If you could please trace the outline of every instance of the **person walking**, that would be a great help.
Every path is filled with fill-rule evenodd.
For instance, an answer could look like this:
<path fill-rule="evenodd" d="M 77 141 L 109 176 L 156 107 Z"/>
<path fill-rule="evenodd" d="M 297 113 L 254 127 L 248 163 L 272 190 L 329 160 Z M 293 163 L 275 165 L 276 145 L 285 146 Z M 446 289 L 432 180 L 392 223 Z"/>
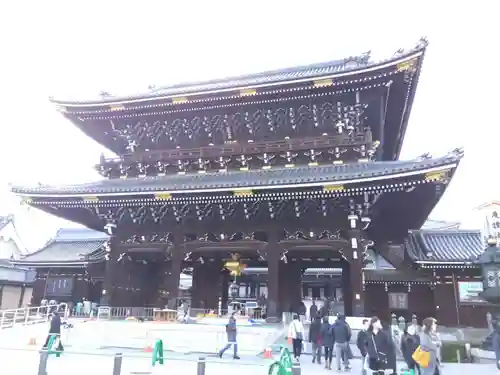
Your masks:
<path fill-rule="evenodd" d="M 436 319 L 432 318 L 424 318 L 422 326 L 422 331 L 420 335 L 420 347 L 424 352 L 428 352 L 430 356 L 429 363 L 427 367 L 420 366 L 420 375 L 440 375 L 440 370 L 439 355 L 438 353 L 439 349 L 440 341 L 436 334 L 437 332 L 437 323 Z"/>
<path fill-rule="evenodd" d="M 321 334 L 321 328 L 322 326 L 321 319 L 318 315 L 313 317 L 313 321 L 309 329 L 309 342 L 311 343 L 312 351 L 312 363 L 316 363 L 321 364 L 322 350 L 323 340 Z"/>
<path fill-rule="evenodd" d="M 387 363 L 387 354 L 392 348 L 391 340 L 383 330 L 381 320 L 377 317 L 372 317 L 367 332 L 367 366 L 373 375 L 384 375 L 386 369 L 388 368 Z"/>
<path fill-rule="evenodd" d="M 363 326 L 363 327 L 359 332 L 357 336 L 356 344 L 358 349 L 360 352 L 362 359 L 362 369 L 361 373 L 362 375 L 366 375 L 366 362 L 365 364 L 367 353 L 367 343 L 368 335 L 367 331 L 369 326 L 369 320 L 364 318 L 362 322 Z"/>
<path fill-rule="evenodd" d="M 496 359 L 497 368 L 500 370 L 500 324 L 496 322 L 495 330 L 492 337 L 492 344 Z"/>
<path fill-rule="evenodd" d="M 309 309 L 309 319 L 311 322 L 312 323 L 318 314 L 318 308 L 315 302 L 313 299 L 312 304 Z"/>
<path fill-rule="evenodd" d="M 420 344 L 420 337 L 416 334 L 416 330 L 414 325 L 410 325 L 405 328 L 401 341 L 401 349 L 402 355 L 406 363 L 409 370 L 414 370 L 414 372 L 420 374 L 420 370 L 418 365 L 413 358 L 413 354 Z"/>
<path fill-rule="evenodd" d="M 345 319 L 345 316 L 340 314 L 330 329 L 333 331 L 334 345 L 336 359 L 336 363 L 337 371 L 341 372 L 341 360 L 343 364 L 346 371 L 351 369 L 349 362 L 349 348 L 348 348 L 351 337 L 351 330 L 348 324 Z"/>
<path fill-rule="evenodd" d="M 241 358 L 238 356 L 237 333 L 237 327 L 236 323 L 235 312 L 233 312 L 229 319 L 229 321 L 226 326 L 227 340 L 227 344 L 223 349 L 219 351 L 218 355 L 221 359 L 226 350 L 233 346 L 233 359 L 239 360 Z"/>
<path fill-rule="evenodd" d="M 334 340 L 333 335 L 333 331 L 331 330 L 331 326 L 329 322 L 329 317 L 324 315 L 321 327 L 320 332 L 323 342 L 324 355 L 325 361 L 325 369 L 331 369 L 331 365 L 333 356 Z"/>
<path fill-rule="evenodd" d="M 63 344 L 62 346 L 61 331 L 61 327 L 62 323 L 61 318 L 58 312 L 57 311 L 53 311 L 51 315 L 52 315 L 50 322 L 50 326 L 48 335 L 44 344 L 43 349 L 47 349 L 49 350 L 53 349 L 48 347 L 49 345 L 50 339 L 52 336 L 56 336 L 56 341 L 57 339 L 58 343 L 56 350 L 59 351 L 63 351 L 64 349 Z"/>
<path fill-rule="evenodd" d="M 292 321 L 289 326 L 288 333 L 288 337 L 292 339 L 293 351 L 294 358 L 299 361 L 302 351 L 302 344 L 304 337 L 304 328 L 301 322 L 298 314 L 295 314 Z"/>

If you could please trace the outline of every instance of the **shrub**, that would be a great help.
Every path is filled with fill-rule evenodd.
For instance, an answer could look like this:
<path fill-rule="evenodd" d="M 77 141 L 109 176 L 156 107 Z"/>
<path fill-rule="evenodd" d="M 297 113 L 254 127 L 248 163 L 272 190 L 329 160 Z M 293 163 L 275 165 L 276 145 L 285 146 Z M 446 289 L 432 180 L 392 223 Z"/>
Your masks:
<path fill-rule="evenodd" d="M 443 342 L 441 349 L 441 358 L 442 362 L 451 362 L 458 363 L 457 352 L 458 351 L 461 362 L 465 362 L 471 359 L 466 358 L 466 353 L 465 346 L 468 342 L 471 346 L 471 348 L 478 347 L 478 343 L 474 342 L 464 341 L 458 341 L 454 342 Z"/>

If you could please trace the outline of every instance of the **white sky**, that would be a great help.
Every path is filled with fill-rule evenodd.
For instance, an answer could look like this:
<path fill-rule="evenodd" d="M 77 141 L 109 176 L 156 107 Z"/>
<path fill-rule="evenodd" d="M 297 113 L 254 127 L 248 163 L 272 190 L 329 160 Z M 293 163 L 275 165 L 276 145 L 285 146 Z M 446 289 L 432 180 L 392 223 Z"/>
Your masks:
<path fill-rule="evenodd" d="M 429 151 L 437 157 L 458 146 L 464 146 L 467 154 L 454 180 L 432 216 L 439 219 L 464 220 L 472 208 L 490 199 L 498 198 L 498 173 L 490 163 L 496 161 L 493 152 L 500 134 L 497 111 L 498 69 L 498 41 L 493 37 L 500 34 L 494 19 L 494 1 L 457 2 L 445 1 L 301 1 L 297 0 L 237 1 L 181 1 L 143 2 L 136 1 L 132 7 L 127 1 L 43 2 L 29 0 L 25 2 L 4 1 L 0 7 L 0 128 L 2 173 L 0 179 L 0 213 L 20 212 L 16 201 L 8 192 L 8 183 L 33 184 L 39 182 L 57 184 L 77 183 L 99 178 L 93 167 L 103 150 L 60 116 L 48 102 L 48 96 L 94 97 L 101 89 L 113 94 L 144 91 L 150 84 L 158 85 L 245 73 L 341 58 L 372 49 L 376 55 L 389 56 L 400 47 L 410 47 L 422 36 L 428 36 L 430 44 L 404 144 L 402 158 L 410 158 Z M 29 237 L 47 239 L 57 227 L 66 224 L 31 211 L 21 217 Z"/>

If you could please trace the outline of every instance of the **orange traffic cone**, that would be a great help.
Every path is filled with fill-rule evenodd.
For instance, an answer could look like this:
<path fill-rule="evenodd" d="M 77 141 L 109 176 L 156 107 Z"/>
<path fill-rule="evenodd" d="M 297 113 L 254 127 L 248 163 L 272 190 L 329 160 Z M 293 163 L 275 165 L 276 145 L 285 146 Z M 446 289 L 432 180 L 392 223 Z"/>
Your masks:
<path fill-rule="evenodd" d="M 36 338 L 32 337 L 30 337 L 28 343 L 28 345 L 34 345 L 38 344 L 36 342 Z"/>
<path fill-rule="evenodd" d="M 264 354 L 264 358 L 273 358 L 272 349 L 271 347 L 267 347 L 266 349 L 265 347 Z"/>

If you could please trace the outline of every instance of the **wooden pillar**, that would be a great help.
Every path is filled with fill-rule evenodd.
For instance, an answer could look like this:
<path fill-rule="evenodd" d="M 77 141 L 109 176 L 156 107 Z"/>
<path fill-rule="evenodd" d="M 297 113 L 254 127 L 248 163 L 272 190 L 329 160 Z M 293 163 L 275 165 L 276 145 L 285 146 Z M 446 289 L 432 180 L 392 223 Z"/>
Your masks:
<path fill-rule="evenodd" d="M 170 270 L 167 276 L 166 293 L 167 291 L 167 307 L 170 309 L 174 309 L 177 307 L 177 303 L 179 292 L 179 288 L 180 276 L 182 269 L 182 265 L 184 258 L 184 253 L 182 247 L 175 243 L 172 250 L 171 265 Z"/>
<path fill-rule="evenodd" d="M 280 298 L 279 277 L 279 273 L 281 253 L 281 246 L 278 242 L 276 236 L 271 236 L 265 250 L 267 256 L 268 268 L 268 276 L 267 285 L 268 289 L 267 308 L 267 322 L 277 322 L 281 321 L 282 307 L 279 302 Z"/>
<path fill-rule="evenodd" d="M 350 214 L 348 218 L 350 228 L 349 233 L 350 249 L 348 252 L 346 257 L 349 263 L 349 278 L 351 290 L 351 302 L 350 306 L 345 306 L 346 311 L 346 315 L 355 316 L 364 316 L 364 310 L 363 279 L 363 274 L 362 270 L 363 266 L 363 250 L 361 240 L 361 219 L 357 214 L 358 207 L 356 207 L 354 200 L 350 200 Z"/>
<path fill-rule="evenodd" d="M 220 261 L 215 261 L 213 262 L 206 262 L 203 264 L 200 263 L 196 264 L 193 271 L 192 308 L 196 309 L 217 310 L 220 296 L 221 295 L 222 265 Z"/>
<path fill-rule="evenodd" d="M 223 311 L 227 311 L 228 309 L 229 295 L 230 275 L 228 270 L 223 270 L 222 272 L 221 301 L 222 309 Z"/>
<path fill-rule="evenodd" d="M 110 234 L 110 239 L 106 247 L 105 266 L 105 272 L 104 277 L 102 294 L 100 304 L 107 306 L 115 306 L 117 302 L 116 299 L 117 288 L 116 284 L 117 268 L 117 261 L 119 254 L 119 240 L 113 230 Z"/>

